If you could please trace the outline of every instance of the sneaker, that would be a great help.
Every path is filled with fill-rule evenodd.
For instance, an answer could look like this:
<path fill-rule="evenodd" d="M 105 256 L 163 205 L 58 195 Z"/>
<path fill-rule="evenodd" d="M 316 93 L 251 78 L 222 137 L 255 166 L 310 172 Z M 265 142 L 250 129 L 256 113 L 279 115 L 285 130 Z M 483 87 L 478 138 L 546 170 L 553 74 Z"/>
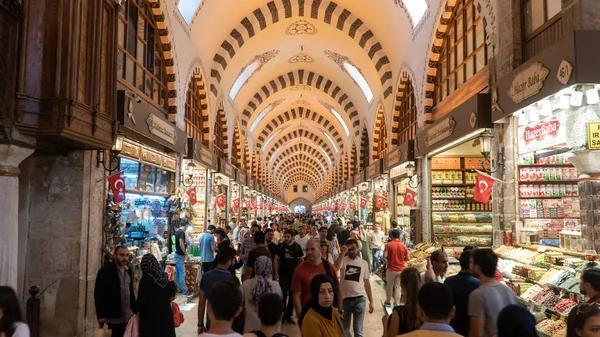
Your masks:
<path fill-rule="evenodd" d="M 184 293 L 183 296 L 188 298 L 193 297 L 194 297 L 194 294 L 188 291 L 189 292 Z"/>

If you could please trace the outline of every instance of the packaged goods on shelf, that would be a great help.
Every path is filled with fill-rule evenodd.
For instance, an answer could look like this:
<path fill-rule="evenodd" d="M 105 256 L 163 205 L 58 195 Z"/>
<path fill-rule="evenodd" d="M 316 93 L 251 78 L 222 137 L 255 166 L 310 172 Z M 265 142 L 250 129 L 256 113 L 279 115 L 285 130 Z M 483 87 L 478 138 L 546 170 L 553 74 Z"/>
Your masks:
<path fill-rule="evenodd" d="M 547 319 L 542 321 L 536 325 L 536 330 L 540 331 L 549 336 L 558 337 L 562 337 L 566 336 L 566 329 L 567 327 L 565 321 L 557 320 Z"/>

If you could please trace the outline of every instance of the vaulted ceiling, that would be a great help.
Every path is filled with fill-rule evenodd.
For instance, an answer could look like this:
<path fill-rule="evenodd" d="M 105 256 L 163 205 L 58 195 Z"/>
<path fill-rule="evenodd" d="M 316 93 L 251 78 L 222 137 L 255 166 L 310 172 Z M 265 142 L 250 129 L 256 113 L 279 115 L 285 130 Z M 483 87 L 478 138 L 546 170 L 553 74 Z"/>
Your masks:
<path fill-rule="evenodd" d="M 180 6 L 188 24 L 180 22 L 193 45 L 176 49 L 180 60 L 182 50 L 192 48 L 202 62 L 208 83 L 210 100 L 214 102 L 225 102 L 229 122 L 239 122 L 241 135 L 250 145 L 250 153 L 260 153 L 262 163 L 267 163 L 268 171 L 278 193 L 283 194 L 292 183 L 303 182 L 313 187 L 314 199 L 326 192 L 328 179 L 344 159 L 346 168 L 353 143 L 359 148 L 361 132 L 367 124 L 371 134 L 378 106 L 389 112 L 393 107 L 400 73 L 420 25 L 414 25 L 405 0 L 203 0 L 167 0 L 170 6 Z M 436 16 L 443 0 L 407 0 L 416 3 L 424 3 L 428 7 L 420 22 L 426 21 L 430 13 Z M 431 34 L 426 33 L 427 41 L 421 41 L 422 45 L 429 46 Z"/>

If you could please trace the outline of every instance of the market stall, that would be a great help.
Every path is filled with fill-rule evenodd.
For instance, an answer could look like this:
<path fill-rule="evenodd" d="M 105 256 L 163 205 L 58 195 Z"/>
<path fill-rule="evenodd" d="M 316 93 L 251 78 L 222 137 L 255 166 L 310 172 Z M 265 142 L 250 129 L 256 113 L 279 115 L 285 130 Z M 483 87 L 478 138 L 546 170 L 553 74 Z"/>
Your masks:
<path fill-rule="evenodd" d="M 192 227 L 189 232 L 193 242 L 198 242 L 199 237 L 205 230 L 207 224 L 208 202 L 211 198 L 211 189 L 209 186 L 210 177 L 214 167 L 216 158 L 215 154 L 199 142 L 189 138 L 188 141 L 188 154 L 186 158 L 183 162 L 181 173 L 181 185 L 186 191 L 188 201 L 192 210 L 190 220 Z"/>

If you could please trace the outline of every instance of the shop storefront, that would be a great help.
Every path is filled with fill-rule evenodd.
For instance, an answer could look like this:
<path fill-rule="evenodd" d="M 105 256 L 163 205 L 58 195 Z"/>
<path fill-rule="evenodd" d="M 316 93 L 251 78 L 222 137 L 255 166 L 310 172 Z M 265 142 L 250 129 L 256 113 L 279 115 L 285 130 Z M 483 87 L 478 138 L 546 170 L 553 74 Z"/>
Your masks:
<path fill-rule="evenodd" d="M 390 212 L 388 206 L 388 183 L 387 174 L 383 172 L 383 159 L 379 159 L 365 169 L 365 179 L 368 183 L 369 189 L 365 197 L 367 198 L 367 209 L 368 211 L 366 221 L 361 217 L 366 229 L 372 230 L 375 223 L 380 224 L 384 230 L 390 228 Z"/>
<path fill-rule="evenodd" d="M 210 149 L 199 142 L 188 137 L 188 155 L 183 161 L 181 172 L 181 186 L 185 191 L 192 211 L 189 219 L 191 223 L 190 235 L 193 242 L 197 242 L 201 234 L 205 231 L 208 218 L 208 202 L 211 197 L 211 191 L 209 184 L 213 166 L 216 159 L 215 154 Z"/>
<path fill-rule="evenodd" d="M 350 204 L 350 208 L 354 210 L 354 216 L 362 217 L 362 213 L 365 213 L 365 220 L 367 215 L 366 211 L 367 203 L 367 198 L 363 196 L 369 190 L 368 185 L 365 181 L 365 171 L 361 171 L 354 175 L 353 179 L 353 183 L 356 193 L 353 193 Z M 350 220 L 354 219 L 352 217 Z"/>
<path fill-rule="evenodd" d="M 597 242 L 597 233 L 600 186 L 600 151 L 597 151 L 600 137 L 600 100 L 598 92 L 600 79 L 597 63 L 600 51 L 588 47 L 596 44 L 600 36 L 599 32 L 580 31 L 572 33 L 530 60 L 499 81 L 497 91 L 499 98 L 493 113 L 494 121 L 509 122 L 517 138 L 514 150 L 516 160 L 515 179 L 517 183 L 518 217 L 512 228 L 512 237 L 516 244 L 535 249 L 540 246 L 564 252 L 594 255 L 600 250 L 600 246 Z"/>
<path fill-rule="evenodd" d="M 418 153 L 427 153 L 423 158 L 423 172 L 429 176 L 425 198 L 420 199 L 429 201 L 431 238 L 433 242 L 449 247 L 460 248 L 472 243 L 482 247 L 492 247 L 492 205 L 491 200 L 486 204 L 475 201 L 474 194 L 478 170 L 486 170 L 490 166 L 483 160 L 482 135 L 487 135 L 492 127 L 491 118 L 491 102 L 489 94 L 477 94 L 459 106 L 417 135 Z"/>
<path fill-rule="evenodd" d="M 399 225 L 404 227 L 409 234 L 411 242 L 421 242 L 421 231 L 420 214 L 416 200 L 416 192 L 419 182 L 412 179 L 415 165 L 414 150 L 414 141 L 408 140 L 386 155 L 384 159 L 384 166 L 383 170 L 388 173 L 390 182 L 389 205 L 391 205 L 390 215 L 392 220 L 395 220 Z M 408 196 L 406 193 L 409 188 Z"/>
<path fill-rule="evenodd" d="M 187 135 L 171 123 L 151 106 L 145 102 L 137 103 L 123 91 L 117 91 L 117 118 L 120 123 L 124 138 L 118 140 L 121 150 L 118 158 L 110 158 L 118 161 L 118 169 L 109 179 L 110 188 L 113 193 L 112 200 L 122 205 L 118 221 L 115 212 L 107 212 L 107 224 L 116 224 L 122 236 L 121 238 L 140 257 L 147 253 L 153 253 L 161 262 L 169 252 L 170 223 L 188 215 L 185 208 L 183 212 L 176 212 L 174 206 L 180 206 L 184 195 L 177 188 L 178 155 L 186 155 Z M 114 245 L 114 237 L 109 237 L 110 232 L 105 232 L 105 244 Z"/>
<path fill-rule="evenodd" d="M 233 212 L 231 205 L 231 198 L 233 185 L 235 181 L 235 173 L 234 169 L 225 159 L 221 158 L 219 161 L 218 169 L 213 178 L 212 198 L 213 219 L 212 224 L 218 227 L 222 227 L 226 226 L 231 218 L 236 216 Z"/>
<path fill-rule="evenodd" d="M 234 206 L 238 206 L 238 214 L 237 219 L 247 219 L 248 215 L 248 208 L 246 207 L 247 195 L 248 188 L 247 187 L 247 175 L 240 170 L 238 170 L 236 176 L 236 180 L 239 186 L 239 190 L 237 203 L 234 198 Z"/>

